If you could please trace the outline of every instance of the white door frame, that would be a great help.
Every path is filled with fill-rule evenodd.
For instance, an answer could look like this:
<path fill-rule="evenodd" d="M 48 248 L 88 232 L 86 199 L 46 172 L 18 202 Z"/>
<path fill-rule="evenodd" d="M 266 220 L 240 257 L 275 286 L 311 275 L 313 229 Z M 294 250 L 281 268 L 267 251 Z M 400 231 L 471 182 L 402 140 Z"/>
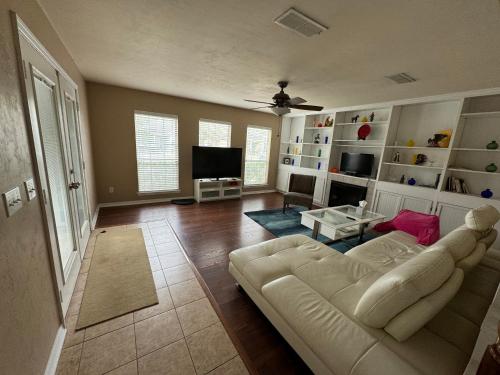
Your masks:
<path fill-rule="evenodd" d="M 83 159 L 83 154 L 81 144 L 80 113 L 79 109 L 78 86 L 46 49 L 16 13 L 11 11 L 11 17 L 14 35 L 14 41 L 17 54 L 19 78 L 22 94 L 23 106 L 33 163 L 34 173 L 43 220 L 46 243 L 48 247 L 55 293 L 59 302 L 58 309 L 61 322 L 64 326 L 64 316 L 69 304 L 69 297 L 63 300 L 61 292 L 68 283 L 72 293 L 79 270 L 72 276 L 72 280 L 66 280 L 65 272 L 61 268 L 54 225 L 54 220 L 51 210 L 46 207 L 47 198 L 42 190 L 42 186 L 48 186 L 43 155 L 43 151 L 35 140 L 41 138 L 38 129 L 32 123 L 37 123 L 37 119 L 32 117 L 31 113 L 36 113 L 34 101 L 29 99 L 26 83 L 26 79 L 31 79 L 31 73 L 24 63 L 21 48 L 21 37 L 26 42 L 56 71 L 59 78 L 63 77 L 75 90 L 74 97 L 77 103 L 76 126 L 79 141 L 79 151 Z M 87 187 L 84 182 L 81 187 L 86 190 L 86 209 L 90 224 L 91 218 Z M 60 84 L 56 82 L 56 95 L 61 97 L 62 93 Z M 82 247 L 78 261 L 79 265 L 85 249 Z M 83 164 L 82 179 L 86 182 L 85 169 Z M 63 107 L 58 109 L 63 112 Z"/>

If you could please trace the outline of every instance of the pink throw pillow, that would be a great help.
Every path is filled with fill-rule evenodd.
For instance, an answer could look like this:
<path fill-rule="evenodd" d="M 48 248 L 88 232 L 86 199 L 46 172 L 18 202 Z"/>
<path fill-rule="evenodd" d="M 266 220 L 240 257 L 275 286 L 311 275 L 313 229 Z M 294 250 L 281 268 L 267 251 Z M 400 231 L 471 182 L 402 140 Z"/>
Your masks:
<path fill-rule="evenodd" d="M 438 240 L 440 235 L 439 220 L 439 216 L 425 214 L 409 210 L 402 210 L 396 217 L 389 221 L 378 224 L 374 227 L 375 230 L 381 232 L 385 232 L 393 230 L 400 230 L 417 237 L 417 243 L 424 245 L 430 245 L 434 243 Z"/>

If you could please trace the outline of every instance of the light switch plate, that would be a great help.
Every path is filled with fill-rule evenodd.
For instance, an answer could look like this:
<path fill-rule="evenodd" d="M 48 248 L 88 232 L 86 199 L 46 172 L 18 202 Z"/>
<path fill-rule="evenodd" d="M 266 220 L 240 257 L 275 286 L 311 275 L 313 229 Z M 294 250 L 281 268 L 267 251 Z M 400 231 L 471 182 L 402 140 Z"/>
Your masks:
<path fill-rule="evenodd" d="M 28 201 L 30 201 L 35 198 L 37 194 L 36 191 L 34 182 L 32 178 L 31 178 L 23 182 L 25 186 L 27 197 L 28 197 Z"/>
<path fill-rule="evenodd" d="M 3 198 L 6 209 L 7 215 L 9 217 L 11 216 L 21 208 L 23 204 L 22 201 L 19 187 L 16 186 L 16 187 L 4 193 L 2 193 Z"/>

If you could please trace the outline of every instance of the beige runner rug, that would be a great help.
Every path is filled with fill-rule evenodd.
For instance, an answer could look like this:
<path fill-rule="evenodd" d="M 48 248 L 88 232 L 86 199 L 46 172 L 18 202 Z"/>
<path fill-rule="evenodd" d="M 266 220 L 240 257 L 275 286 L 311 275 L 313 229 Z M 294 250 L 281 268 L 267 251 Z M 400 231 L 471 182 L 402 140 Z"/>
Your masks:
<path fill-rule="evenodd" d="M 158 303 L 155 285 L 141 229 L 120 229 L 98 234 L 82 300 L 76 329 L 79 329 Z"/>

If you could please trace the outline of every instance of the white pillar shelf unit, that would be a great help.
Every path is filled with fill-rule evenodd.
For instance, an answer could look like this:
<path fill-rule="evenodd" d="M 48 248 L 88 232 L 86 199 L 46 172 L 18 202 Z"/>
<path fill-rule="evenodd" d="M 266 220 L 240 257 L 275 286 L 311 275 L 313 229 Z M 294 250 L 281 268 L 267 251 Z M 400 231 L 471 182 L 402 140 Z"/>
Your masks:
<path fill-rule="evenodd" d="M 446 173 L 446 178 L 451 177 L 462 180 L 466 185 L 469 191 L 467 195 L 474 197 L 481 197 L 481 192 L 488 187 L 493 193 L 492 199 L 500 199 L 500 170 L 491 173 L 485 170 L 486 166 L 492 163 L 500 168 L 500 149 L 487 150 L 487 145 L 493 140 L 500 144 L 500 95 L 485 96 L 465 98 L 457 128 L 457 133 L 453 143 Z M 454 194 L 464 195 L 464 193 L 450 192 Z M 443 191 L 448 187 L 444 184 Z"/>
<path fill-rule="evenodd" d="M 366 184 L 372 191 L 366 196 L 373 211 L 384 213 L 389 220 L 403 208 L 440 216 L 441 236 L 463 224 L 464 216 L 470 209 L 488 203 L 500 210 L 500 88 L 492 94 L 484 95 L 475 91 L 472 96 L 454 94 L 390 103 L 378 106 L 357 106 L 327 111 L 318 115 L 296 115 L 283 118 L 280 152 L 280 163 L 278 167 L 277 189 L 285 192 L 288 188 L 289 177 L 293 173 L 315 175 L 317 179 L 314 200 L 315 204 L 327 206 L 331 180 L 342 181 L 355 184 Z M 363 179 L 350 177 L 340 173 L 329 173 L 332 167 L 339 168 L 342 152 L 370 153 L 375 155 L 372 177 Z M 453 132 L 448 148 L 427 147 L 427 141 L 440 131 L 449 129 Z M 375 116 L 370 123 L 371 132 L 366 140 L 358 140 L 357 134 L 363 116 L 368 116 L 373 112 Z M 464 180 L 469 190 L 467 194 L 447 191 L 447 177 Z M 333 128 L 315 128 L 313 124 L 323 120 L 328 116 L 334 119 Z M 415 165 L 412 158 L 417 154 L 426 154 L 427 162 L 422 165 Z M 321 141 L 328 134 L 328 144 L 315 145 L 313 136 L 319 133 Z M 489 199 L 481 197 L 481 191 L 490 188 L 494 195 Z M 493 162 L 499 169 L 495 172 L 486 172 L 485 167 Z M 490 150 L 485 146 L 494 140 L 499 144 L 499 149 Z M 294 165 L 283 165 L 284 156 L 294 159 Z M 328 155 L 329 159 L 317 170 L 317 161 Z M 416 185 L 407 185 L 408 178 L 416 179 Z M 399 161 L 395 162 L 392 156 L 399 152 Z M 407 179 L 401 185 L 400 180 L 403 173 Z M 413 146 L 406 145 L 410 138 L 415 142 Z M 358 123 L 350 121 L 359 114 Z M 320 158 L 316 153 L 318 148 L 322 149 Z M 500 237 L 493 246 L 500 246 Z"/>
<path fill-rule="evenodd" d="M 194 179 L 194 197 L 197 202 L 202 202 L 229 199 L 239 199 L 242 194 L 242 179 L 238 178 L 223 178 L 219 179 Z"/>

